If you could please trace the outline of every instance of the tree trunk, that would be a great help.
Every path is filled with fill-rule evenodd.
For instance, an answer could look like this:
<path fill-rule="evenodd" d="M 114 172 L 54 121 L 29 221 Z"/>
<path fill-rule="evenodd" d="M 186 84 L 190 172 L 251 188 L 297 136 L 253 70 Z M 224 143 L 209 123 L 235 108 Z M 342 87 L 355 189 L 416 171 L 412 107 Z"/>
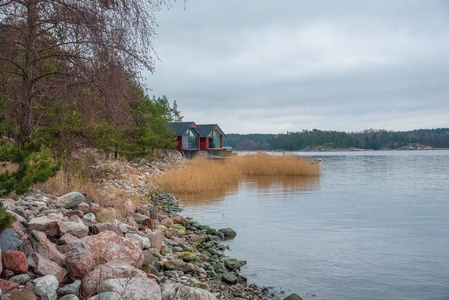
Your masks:
<path fill-rule="evenodd" d="M 36 41 L 37 23 L 38 17 L 36 0 L 26 0 L 27 16 L 27 33 L 25 37 L 24 49 L 25 53 L 25 65 L 23 77 L 23 95 L 21 101 L 21 109 L 20 132 L 19 142 L 21 147 L 23 147 L 31 140 L 32 124 L 33 92 L 34 92 L 34 76 L 36 61 Z"/>

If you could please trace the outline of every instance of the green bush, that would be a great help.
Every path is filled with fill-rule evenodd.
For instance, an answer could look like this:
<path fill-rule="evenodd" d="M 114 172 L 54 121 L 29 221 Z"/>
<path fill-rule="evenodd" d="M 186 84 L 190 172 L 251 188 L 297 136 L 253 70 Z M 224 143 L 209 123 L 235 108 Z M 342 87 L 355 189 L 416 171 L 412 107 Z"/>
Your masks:
<path fill-rule="evenodd" d="M 33 141 L 21 148 L 9 142 L 0 148 L 0 161 L 11 163 L 17 165 L 17 170 L 12 172 L 7 170 L 2 174 L 0 174 L 0 196 L 5 196 L 14 191 L 18 194 L 26 193 L 31 185 L 44 182 L 55 175 L 60 168 L 61 164 L 55 162 L 51 153 L 48 149 L 44 148 L 40 142 L 36 141 Z"/>
<path fill-rule="evenodd" d="M 15 220 L 16 222 L 16 217 L 6 212 L 6 210 L 4 207 L 0 207 L 0 232 L 10 227 Z"/>

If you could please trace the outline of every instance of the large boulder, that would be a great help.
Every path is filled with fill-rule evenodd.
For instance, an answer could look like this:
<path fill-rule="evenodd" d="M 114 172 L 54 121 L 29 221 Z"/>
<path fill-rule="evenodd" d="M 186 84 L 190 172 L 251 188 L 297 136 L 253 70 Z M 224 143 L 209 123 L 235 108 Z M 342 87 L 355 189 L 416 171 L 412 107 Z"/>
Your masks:
<path fill-rule="evenodd" d="M 90 251 L 86 249 L 75 247 L 67 253 L 65 259 L 66 267 L 72 280 L 81 279 L 89 272 L 94 269 L 96 265 L 94 260 Z"/>
<path fill-rule="evenodd" d="M 185 299 L 198 300 L 215 300 L 217 299 L 214 295 L 207 291 L 203 289 L 186 286 L 182 284 L 176 283 L 168 283 L 161 286 L 162 300 L 181 300 Z"/>
<path fill-rule="evenodd" d="M 17 250 L 17 249 L 21 242 L 17 233 L 11 229 L 5 229 L 0 235 L 0 247 L 3 253 L 9 250 Z"/>
<path fill-rule="evenodd" d="M 55 262 L 57 264 L 61 266 L 65 266 L 65 256 L 59 252 L 54 244 L 49 241 L 45 233 L 40 231 L 32 230 L 28 238 L 25 242 L 20 245 L 19 250 L 25 253 L 27 257 L 31 257 L 35 253 L 36 253 Z"/>
<path fill-rule="evenodd" d="M 72 192 L 67 194 L 66 194 L 58 198 L 57 199 L 57 203 L 67 209 L 72 208 L 78 205 L 87 199 L 80 193 L 78 192 Z"/>
<path fill-rule="evenodd" d="M 34 292 L 38 295 L 39 295 L 41 300 L 56 300 L 57 296 L 56 291 L 59 285 L 59 283 L 55 276 L 51 275 L 47 275 L 33 280 L 34 285 L 33 288 Z"/>
<path fill-rule="evenodd" d="M 16 274 L 24 274 L 28 272 L 28 264 L 27 259 L 24 252 L 18 251 L 9 250 L 9 251 L 4 252 L 1 257 L 2 257 L 3 266 L 4 268 L 12 271 Z"/>
<path fill-rule="evenodd" d="M 59 237 L 66 233 L 68 229 L 66 225 L 62 220 L 58 219 L 52 219 L 47 216 L 41 216 L 43 217 L 38 217 L 31 219 L 31 220 L 28 224 L 28 229 L 30 230 L 34 230 L 44 232 L 48 236 L 55 237 Z"/>
<path fill-rule="evenodd" d="M 93 257 L 98 262 L 104 260 L 107 262 L 118 260 L 125 262 L 133 266 L 140 267 L 144 258 L 141 249 L 128 239 L 120 236 L 110 231 L 106 231 L 98 234 L 82 238 L 81 240 L 89 246 Z"/>
<path fill-rule="evenodd" d="M 150 299 L 155 300 L 161 300 L 161 291 L 159 285 L 153 280 L 148 278 L 138 277 L 133 278 L 120 278 L 104 280 L 99 287 L 99 292 L 115 292 L 121 295 L 123 299 L 144 300 Z"/>
<path fill-rule="evenodd" d="M 87 297 L 94 295 L 97 291 L 99 284 L 103 281 L 108 279 L 119 278 L 147 277 L 146 273 L 124 262 L 120 261 L 114 261 L 101 265 L 97 266 L 95 269 L 86 274 L 86 275 L 82 280 L 82 294 Z"/>
<path fill-rule="evenodd" d="M 36 253 L 35 252 L 32 256 L 32 263 L 31 265 L 33 269 L 35 274 L 47 276 L 45 275 L 52 275 L 56 277 L 59 282 L 62 282 L 67 274 L 67 270 L 49 259 Z"/>

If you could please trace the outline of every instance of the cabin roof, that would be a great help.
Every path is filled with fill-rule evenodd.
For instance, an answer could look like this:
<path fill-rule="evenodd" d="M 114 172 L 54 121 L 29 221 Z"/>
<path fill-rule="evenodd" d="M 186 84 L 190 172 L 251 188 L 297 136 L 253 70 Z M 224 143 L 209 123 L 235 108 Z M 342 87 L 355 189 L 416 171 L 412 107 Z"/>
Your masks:
<path fill-rule="evenodd" d="M 202 137 L 206 137 L 210 135 L 214 130 L 217 130 L 223 137 L 227 137 L 226 136 L 225 134 L 217 124 L 200 124 L 202 125 L 197 125 L 197 128 L 200 130 L 201 134 L 200 136 Z"/>
<path fill-rule="evenodd" d="M 201 131 L 194 122 L 173 122 L 169 123 L 169 126 L 175 130 L 176 136 L 181 136 L 190 128 L 194 128 L 202 137 L 202 133 Z"/>

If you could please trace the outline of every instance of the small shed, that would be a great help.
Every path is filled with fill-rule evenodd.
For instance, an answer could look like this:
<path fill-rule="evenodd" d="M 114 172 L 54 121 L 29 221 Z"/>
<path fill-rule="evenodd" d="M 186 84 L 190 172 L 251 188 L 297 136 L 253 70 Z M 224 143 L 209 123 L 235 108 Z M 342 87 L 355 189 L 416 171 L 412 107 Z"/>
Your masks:
<path fill-rule="evenodd" d="M 200 150 L 203 151 L 223 150 L 223 137 L 227 138 L 225 134 L 217 124 L 202 124 L 196 126 L 200 131 L 201 135 L 200 136 Z"/>
<path fill-rule="evenodd" d="M 200 138 L 202 134 L 195 123 L 196 122 L 172 122 L 168 125 L 174 129 L 177 137 L 178 143 L 176 149 L 181 152 L 183 152 L 185 156 L 190 158 L 196 156 L 200 148 Z"/>

